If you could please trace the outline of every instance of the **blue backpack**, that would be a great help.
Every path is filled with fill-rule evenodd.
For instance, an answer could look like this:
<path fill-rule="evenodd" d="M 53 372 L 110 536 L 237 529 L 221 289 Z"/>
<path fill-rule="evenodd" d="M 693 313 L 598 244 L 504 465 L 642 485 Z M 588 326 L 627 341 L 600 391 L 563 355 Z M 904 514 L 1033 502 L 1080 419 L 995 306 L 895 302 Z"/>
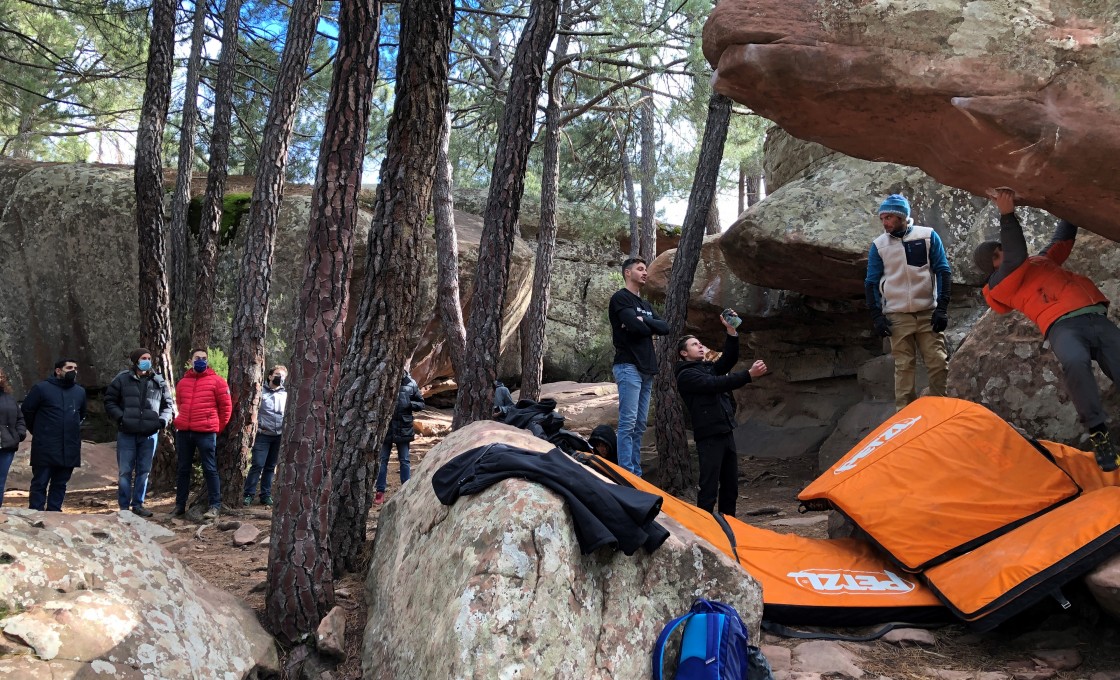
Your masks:
<path fill-rule="evenodd" d="M 772 680 L 772 672 L 768 663 L 758 648 L 749 645 L 747 629 L 736 610 L 727 604 L 698 598 L 689 612 L 670 621 L 661 632 L 655 645 L 652 662 L 654 680 L 663 680 L 663 670 L 665 646 L 670 636 L 679 626 L 684 625 L 678 664 L 673 680 Z"/>

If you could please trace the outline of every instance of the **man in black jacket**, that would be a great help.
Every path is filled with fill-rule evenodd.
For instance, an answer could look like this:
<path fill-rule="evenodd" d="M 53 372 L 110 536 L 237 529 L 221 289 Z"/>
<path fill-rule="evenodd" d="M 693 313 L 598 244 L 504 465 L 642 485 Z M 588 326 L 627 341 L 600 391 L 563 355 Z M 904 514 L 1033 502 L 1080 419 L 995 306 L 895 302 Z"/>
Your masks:
<path fill-rule="evenodd" d="M 734 516 L 738 489 L 737 453 L 733 435 L 735 406 L 731 391 L 747 384 L 766 373 L 768 369 L 762 360 L 756 360 L 747 371 L 730 372 L 738 361 L 739 343 L 737 329 L 727 321 L 734 312 L 719 317 L 727 332 L 723 353 L 716 362 L 705 361 L 704 357 L 707 350 L 697 338 L 691 335 L 683 336 L 678 342 L 679 361 L 675 370 L 678 390 L 691 416 L 693 435 L 697 448 L 700 466 L 700 475 L 697 507 L 710 512 L 717 503 L 720 514 Z"/>
<path fill-rule="evenodd" d="M 118 505 L 121 510 L 130 509 L 140 517 L 151 517 L 153 513 L 143 507 L 149 477 L 158 440 L 158 432 L 169 425 L 173 417 L 173 401 L 170 389 L 163 377 L 154 372 L 151 351 L 139 347 L 130 354 L 131 368 L 118 374 L 107 388 L 104 399 L 106 414 L 118 425 L 117 448 L 118 472 Z"/>
<path fill-rule="evenodd" d="M 81 424 L 87 413 L 85 389 L 76 383 L 78 365 L 76 360 L 67 358 L 56 361 L 53 376 L 33 386 L 21 405 L 27 428 L 33 435 L 30 458 L 33 475 L 29 491 L 29 507 L 34 510 L 61 511 L 66 489 L 74 468 L 81 466 Z"/>

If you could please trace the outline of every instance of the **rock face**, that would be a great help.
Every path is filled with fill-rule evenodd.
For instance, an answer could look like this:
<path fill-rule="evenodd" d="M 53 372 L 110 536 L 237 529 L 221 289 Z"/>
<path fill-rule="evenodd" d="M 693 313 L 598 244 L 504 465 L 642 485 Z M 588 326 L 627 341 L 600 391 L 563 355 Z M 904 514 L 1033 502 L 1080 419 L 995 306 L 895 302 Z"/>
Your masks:
<path fill-rule="evenodd" d="M 981 195 L 991 187 L 1011 186 L 1029 203 L 1071 220 L 1114 240 L 1120 240 L 1120 190 L 1102 179 L 1120 171 L 1120 111 L 1113 105 L 1120 92 L 1120 73 L 1113 66 L 1120 55 L 1115 5 L 1091 0 L 1074 0 L 1060 4 L 1001 0 L 979 3 L 966 0 L 889 2 L 813 0 L 734 0 L 717 4 L 704 28 L 704 56 L 716 68 L 715 89 L 770 119 L 794 135 L 853 156 L 917 166 L 941 182 Z"/>
<path fill-rule="evenodd" d="M 989 310 L 973 327 L 968 337 L 950 361 L 949 394 L 981 403 L 1034 436 L 1077 445 L 1084 430 L 1062 383 L 1060 367 L 1052 352 L 1042 346 L 1043 338 L 1035 325 L 1017 311 L 1002 317 Z M 1102 237 L 1082 233 L 1065 266 L 1092 279 L 1110 300 L 1120 300 L 1120 249 Z M 1098 383 L 1106 393 L 1106 410 L 1111 413 L 1120 412 L 1120 394 L 1097 369 Z M 1120 307 L 1113 303 L 1108 316 L 1115 322 L 1120 322 Z"/>
<path fill-rule="evenodd" d="M 51 678 L 64 669 L 67 677 L 163 678 L 170 677 L 219 678 L 254 678 L 279 677 L 278 657 L 274 641 L 258 624 L 255 615 L 236 598 L 207 584 L 158 545 L 174 535 L 127 512 L 110 515 L 68 515 L 3 508 L 0 512 L 0 628 L 4 633 L 6 650 L 0 658 L 0 675 L 24 678 Z"/>
<path fill-rule="evenodd" d="M 703 595 L 731 603 L 740 612 L 756 640 L 761 612 L 761 590 L 755 581 L 728 559 L 662 515 L 660 520 L 673 534 L 655 553 L 626 555 L 604 551 L 581 557 L 563 500 L 544 487 L 521 480 L 508 480 L 446 508 L 439 504 L 430 485 L 433 472 L 457 453 L 492 441 L 544 452 L 550 445 L 524 431 L 491 422 L 477 422 L 454 433 L 424 457 L 410 482 L 384 506 L 367 580 L 369 616 L 364 636 L 363 673 L 368 680 L 407 677 L 418 668 L 437 669 L 440 677 L 528 677 L 545 671 L 549 678 L 637 678 L 650 676 L 650 650 L 664 622 L 688 609 L 694 596 Z"/>

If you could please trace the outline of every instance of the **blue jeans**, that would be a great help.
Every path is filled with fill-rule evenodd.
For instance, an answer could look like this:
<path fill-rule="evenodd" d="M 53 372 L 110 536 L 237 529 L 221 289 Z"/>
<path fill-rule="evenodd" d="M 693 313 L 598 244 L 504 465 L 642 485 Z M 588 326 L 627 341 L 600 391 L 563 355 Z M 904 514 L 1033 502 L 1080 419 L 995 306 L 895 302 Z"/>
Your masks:
<path fill-rule="evenodd" d="M 256 494 L 259 480 L 261 500 L 271 496 L 271 488 L 280 451 L 281 435 L 271 435 L 258 432 L 252 448 L 251 459 L 251 466 L 246 478 L 243 495 L 251 497 Z"/>
<path fill-rule="evenodd" d="M 379 462 L 379 467 L 375 490 L 383 493 L 386 489 L 387 477 L 387 466 L 393 445 L 394 444 L 386 439 L 381 448 Z M 400 479 L 402 484 L 408 481 L 410 477 L 410 442 L 397 443 L 398 460 L 400 465 Z"/>
<path fill-rule="evenodd" d="M 118 480 L 118 507 L 123 510 L 143 506 L 158 438 L 158 432 L 150 435 L 143 435 L 124 433 L 118 433 L 117 444 Z"/>
<path fill-rule="evenodd" d="M 618 420 L 617 445 L 619 465 L 636 475 L 641 476 L 640 450 L 642 438 L 646 429 L 650 400 L 653 384 L 654 376 L 641 373 L 634 364 L 614 364 L 613 373 L 617 384 L 619 413 Z"/>
<path fill-rule="evenodd" d="M 0 450 L 0 508 L 3 504 L 3 498 L 6 487 L 6 479 L 17 449 L 13 448 Z"/>
<path fill-rule="evenodd" d="M 69 467 L 45 466 L 32 466 L 33 475 L 29 492 L 29 507 L 34 510 L 42 510 L 55 511 L 60 511 L 66 491 L 66 486 L 72 475 L 73 468 Z"/>
<path fill-rule="evenodd" d="M 208 494 L 208 503 L 210 507 L 221 506 L 220 484 L 216 462 L 216 433 L 208 433 L 188 431 L 176 431 L 177 472 L 176 507 L 185 508 L 188 500 L 195 451 L 197 447 Z"/>

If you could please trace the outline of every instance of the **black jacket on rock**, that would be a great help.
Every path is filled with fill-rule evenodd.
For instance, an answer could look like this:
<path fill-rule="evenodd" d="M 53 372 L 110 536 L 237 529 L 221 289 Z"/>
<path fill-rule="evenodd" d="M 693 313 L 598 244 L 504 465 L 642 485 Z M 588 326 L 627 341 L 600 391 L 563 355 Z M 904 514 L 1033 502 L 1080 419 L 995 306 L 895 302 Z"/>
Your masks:
<path fill-rule="evenodd" d="M 80 426 L 87 415 L 85 389 L 78 384 L 68 384 L 56 377 L 51 377 L 31 387 L 21 406 L 27 427 L 33 436 L 30 458 L 32 467 L 79 467 L 81 463 L 81 437 Z"/>
<path fill-rule="evenodd" d="M 146 376 L 139 376 L 132 370 L 126 370 L 116 376 L 107 389 L 104 398 L 105 410 L 110 419 L 117 424 L 121 433 L 149 436 L 168 426 L 173 418 L 173 402 L 170 389 L 165 380 L 158 374 L 153 373 Z"/>
<path fill-rule="evenodd" d="M 406 373 L 402 378 L 398 391 L 394 414 L 385 440 L 394 444 L 410 443 L 415 438 L 413 412 L 424 409 L 425 404 L 415 380 Z"/>
<path fill-rule="evenodd" d="M 17 403 L 10 393 L 0 392 L 0 450 L 10 450 L 18 448 L 19 443 L 26 438 L 27 430 L 23 415 Z"/>
<path fill-rule="evenodd" d="M 738 361 L 739 347 L 739 336 L 727 335 L 722 356 L 716 362 L 702 361 L 680 361 L 675 370 L 678 391 L 690 414 L 694 439 L 698 440 L 729 433 L 735 428 L 734 414 L 735 406 L 731 391 L 750 383 L 752 379 L 748 371 L 729 373 Z"/>
<path fill-rule="evenodd" d="M 432 480 L 434 490 L 441 503 L 451 506 L 462 495 L 479 493 L 495 483 L 508 478 L 521 478 L 544 485 L 564 498 L 572 516 L 576 535 L 582 554 L 589 554 L 604 546 L 620 549 L 627 555 L 631 555 L 643 546 L 647 552 L 654 552 L 668 537 L 670 533 L 655 521 L 662 504 L 662 497 L 642 491 L 605 482 L 558 449 L 542 454 L 504 444 L 491 444 L 472 449 L 458 455 L 437 470 Z"/>

